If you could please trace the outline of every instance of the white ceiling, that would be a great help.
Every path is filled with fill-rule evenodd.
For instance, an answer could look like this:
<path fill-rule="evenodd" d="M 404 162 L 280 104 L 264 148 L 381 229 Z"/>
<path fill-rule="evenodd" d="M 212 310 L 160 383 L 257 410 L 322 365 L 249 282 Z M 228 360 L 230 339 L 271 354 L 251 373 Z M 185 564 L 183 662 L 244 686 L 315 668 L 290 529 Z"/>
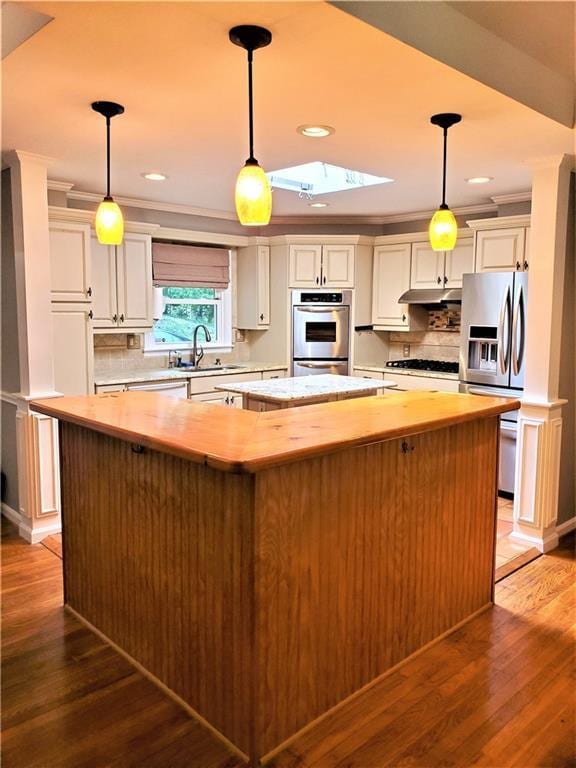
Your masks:
<path fill-rule="evenodd" d="M 448 201 L 453 207 L 487 202 L 490 196 L 527 190 L 531 184 L 530 160 L 574 149 L 573 133 L 566 128 L 325 3 L 49 2 L 29 5 L 55 19 L 9 55 L 3 63 L 3 149 L 20 149 L 54 157 L 50 178 L 74 182 L 76 189 L 102 192 L 104 185 L 104 120 L 89 109 L 92 100 L 114 100 L 126 105 L 126 113 L 113 121 L 113 194 L 232 212 L 235 176 L 247 156 L 246 54 L 228 41 L 228 28 L 241 23 L 255 23 L 271 28 L 272 46 L 255 53 L 256 156 L 266 171 L 318 160 L 396 179 L 392 184 L 322 196 L 330 215 L 384 215 L 433 209 L 439 202 L 441 163 L 441 130 L 429 124 L 429 116 L 440 111 L 461 111 L 464 121 L 450 131 Z M 319 215 L 293 192 L 274 191 L 274 215 Z M 308 139 L 296 133 L 296 126 L 309 123 L 332 124 L 337 133 L 325 139 Z M 164 183 L 147 182 L 139 174 L 151 170 L 165 172 L 170 178 Z M 480 175 L 494 176 L 494 181 L 480 187 L 469 186 L 463 179 Z"/>

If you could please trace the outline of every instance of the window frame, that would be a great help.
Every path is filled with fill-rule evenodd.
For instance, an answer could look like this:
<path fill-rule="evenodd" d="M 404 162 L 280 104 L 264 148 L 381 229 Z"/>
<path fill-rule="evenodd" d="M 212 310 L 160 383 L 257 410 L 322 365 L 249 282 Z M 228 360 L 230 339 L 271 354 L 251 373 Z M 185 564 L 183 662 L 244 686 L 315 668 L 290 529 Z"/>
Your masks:
<path fill-rule="evenodd" d="M 199 340 L 204 350 L 212 352 L 228 352 L 232 350 L 232 288 L 231 283 L 226 290 L 215 290 L 215 298 L 202 300 L 186 299 L 170 299 L 169 303 L 198 304 L 215 304 L 217 309 L 216 315 L 217 321 L 217 341 L 206 342 L 203 336 L 199 336 Z M 154 338 L 154 327 L 144 334 L 144 354 L 165 354 L 171 351 L 184 350 L 192 350 L 194 341 L 173 343 L 163 342 L 157 342 Z M 163 301 L 163 296 L 155 292 L 161 292 L 163 287 L 153 287 L 154 295 L 154 306 L 158 305 L 159 300 Z"/>

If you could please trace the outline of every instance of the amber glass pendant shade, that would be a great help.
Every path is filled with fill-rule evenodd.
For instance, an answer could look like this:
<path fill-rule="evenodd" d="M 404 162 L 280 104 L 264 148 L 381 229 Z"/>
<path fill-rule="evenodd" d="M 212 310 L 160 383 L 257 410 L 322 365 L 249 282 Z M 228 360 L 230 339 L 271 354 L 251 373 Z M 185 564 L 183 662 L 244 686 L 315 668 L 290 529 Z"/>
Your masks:
<path fill-rule="evenodd" d="M 116 202 L 110 197 L 104 199 L 100 204 L 97 211 L 95 219 L 95 229 L 99 243 L 106 245 L 121 245 L 124 234 L 124 221 L 122 211 Z"/>
<path fill-rule="evenodd" d="M 448 207 L 438 209 L 433 216 L 429 225 L 429 239 L 431 246 L 434 251 L 443 251 L 452 250 L 456 244 L 458 228 L 455 216 Z"/>
<path fill-rule="evenodd" d="M 247 162 L 241 170 L 237 179 L 235 191 L 235 203 L 237 215 L 240 223 L 246 226 L 266 226 L 270 221 L 272 206 L 272 197 L 270 184 L 267 176 L 263 169 L 255 162 Z"/>

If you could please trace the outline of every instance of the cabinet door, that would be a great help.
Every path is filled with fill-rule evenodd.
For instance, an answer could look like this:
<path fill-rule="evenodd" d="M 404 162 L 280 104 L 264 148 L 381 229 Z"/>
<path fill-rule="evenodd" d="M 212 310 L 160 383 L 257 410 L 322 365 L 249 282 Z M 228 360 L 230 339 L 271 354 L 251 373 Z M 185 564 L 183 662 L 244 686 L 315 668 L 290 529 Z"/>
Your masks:
<path fill-rule="evenodd" d="M 444 280 L 445 287 L 452 288 L 461 288 L 463 275 L 474 272 L 474 248 L 472 239 L 468 239 L 458 241 L 454 249 L 445 253 L 445 267 L 444 271 L 445 281 Z"/>
<path fill-rule="evenodd" d="M 100 244 L 94 234 L 91 239 L 92 268 L 93 288 L 92 304 L 93 314 L 93 329 L 108 328 L 115 328 L 118 324 L 116 273 L 116 250 L 114 246 Z"/>
<path fill-rule="evenodd" d="M 410 289 L 429 289 L 442 287 L 444 274 L 444 252 L 434 251 L 427 242 L 412 243 L 411 262 Z"/>
<path fill-rule="evenodd" d="M 71 222 L 59 222 L 51 221 L 49 225 L 49 239 L 51 278 L 51 301 L 76 302 L 91 302 L 90 247 L 90 225 Z"/>
<path fill-rule="evenodd" d="M 322 245 L 289 245 L 289 287 L 294 288 L 309 288 L 320 287 L 322 252 Z"/>
<path fill-rule="evenodd" d="M 525 246 L 524 253 L 523 270 L 527 272 L 529 268 L 530 256 L 530 228 L 528 227 L 525 231 Z"/>
<path fill-rule="evenodd" d="M 258 246 L 257 253 L 257 273 L 256 277 L 257 285 L 257 310 L 258 314 L 257 321 L 258 326 L 268 326 L 270 322 L 270 250 L 269 246 Z"/>
<path fill-rule="evenodd" d="M 230 406 L 230 393 L 223 391 L 216 391 L 214 392 L 201 394 L 191 395 L 190 399 L 199 402 L 205 402 L 213 405 Z M 240 404 L 242 400 L 242 396 L 238 396 L 240 399 Z"/>
<path fill-rule="evenodd" d="M 55 390 L 65 395 L 82 395 L 93 394 L 94 390 L 93 373 L 93 347 L 92 324 L 89 315 L 90 310 L 88 306 L 80 304 L 52 303 L 53 353 Z"/>
<path fill-rule="evenodd" d="M 375 248 L 374 259 L 373 304 L 373 324 L 395 328 L 407 328 L 409 324 L 407 305 L 398 303 L 399 297 L 410 287 L 410 274 L 411 248 L 409 244 L 379 246 Z"/>
<path fill-rule="evenodd" d="M 331 288 L 354 288 L 354 261 L 355 249 L 353 245 L 328 245 L 322 247 L 322 287 Z"/>
<path fill-rule="evenodd" d="M 129 330 L 143 330 L 151 328 L 153 324 L 153 295 L 152 274 L 151 239 L 149 235 L 129 233 L 125 235 L 122 245 L 117 247 L 116 254 L 116 270 L 118 305 L 119 327 Z"/>
<path fill-rule="evenodd" d="M 510 271 L 522 268 L 524 258 L 525 228 L 509 228 L 505 229 L 478 231 L 476 235 L 476 272 L 493 271 Z"/>

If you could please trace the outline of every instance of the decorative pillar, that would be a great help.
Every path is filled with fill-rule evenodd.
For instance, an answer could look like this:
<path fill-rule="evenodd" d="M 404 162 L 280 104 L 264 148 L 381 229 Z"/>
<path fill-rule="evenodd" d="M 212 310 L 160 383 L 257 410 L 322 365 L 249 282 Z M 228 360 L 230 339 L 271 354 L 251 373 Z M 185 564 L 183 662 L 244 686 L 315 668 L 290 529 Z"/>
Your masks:
<path fill-rule="evenodd" d="M 558 397 L 564 280 L 571 162 L 567 155 L 545 159 L 534 165 L 530 240 L 526 362 L 524 394 L 518 420 L 513 538 L 532 544 L 544 553 L 558 545 L 557 522 L 562 424 L 562 405 L 566 402 Z"/>
<path fill-rule="evenodd" d="M 20 392 L 10 394 L 17 406 L 16 423 L 19 505 L 17 522 L 20 535 L 31 543 L 36 543 L 46 536 L 60 531 L 60 495 L 57 424 L 54 420 L 32 412 L 28 404 L 33 399 L 60 396 L 54 389 L 52 326 L 51 312 L 47 169 L 49 162 L 48 158 L 16 150 L 8 154 L 4 159 L 11 171 L 18 333 L 18 345 L 20 380 Z"/>

